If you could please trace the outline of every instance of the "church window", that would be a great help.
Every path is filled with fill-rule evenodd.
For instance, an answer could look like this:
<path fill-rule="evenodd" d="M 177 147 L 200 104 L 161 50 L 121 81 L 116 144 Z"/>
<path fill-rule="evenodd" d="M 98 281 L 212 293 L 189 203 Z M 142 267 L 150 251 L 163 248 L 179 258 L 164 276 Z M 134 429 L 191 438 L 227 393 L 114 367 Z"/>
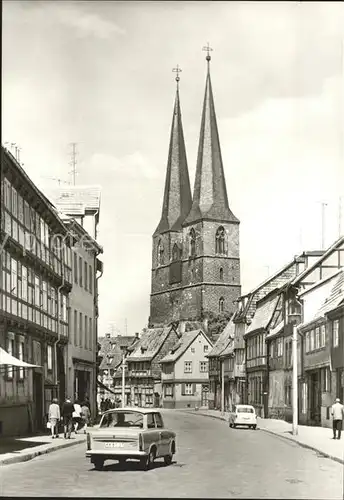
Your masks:
<path fill-rule="evenodd" d="M 172 261 L 176 261 L 180 259 L 180 250 L 177 244 L 174 244 L 172 251 Z"/>
<path fill-rule="evenodd" d="M 157 254 L 158 260 L 158 266 L 160 266 L 164 264 L 164 249 L 161 241 L 159 241 Z"/>
<path fill-rule="evenodd" d="M 190 256 L 192 257 L 196 256 L 196 233 L 194 229 L 192 228 L 189 235 L 190 239 Z"/>
<path fill-rule="evenodd" d="M 221 226 L 217 229 L 216 233 L 215 244 L 215 250 L 216 254 L 226 254 L 227 252 L 227 248 L 226 235 L 225 230 L 223 226 Z"/>
<path fill-rule="evenodd" d="M 223 268 L 221 267 L 219 272 L 220 276 L 220 280 L 223 281 Z"/>
<path fill-rule="evenodd" d="M 219 300 L 219 313 L 223 313 L 224 311 L 224 299 L 222 296 Z"/>

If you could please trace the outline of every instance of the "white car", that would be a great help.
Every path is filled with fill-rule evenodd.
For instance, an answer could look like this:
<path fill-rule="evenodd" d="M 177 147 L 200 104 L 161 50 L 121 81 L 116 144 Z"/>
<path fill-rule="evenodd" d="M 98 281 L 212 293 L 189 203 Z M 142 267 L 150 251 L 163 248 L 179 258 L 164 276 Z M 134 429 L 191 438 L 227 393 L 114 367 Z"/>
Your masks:
<path fill-rule="evenodd" d="M 255 410 L 253 406 L 249 405 L 239 405 L 235 405 L 232 412 L 230 412 L 229 419 L 229 426 L 233 428 L 240 426 L 246 426 L 250 428 L 257 429 L 257 418 Z"/>

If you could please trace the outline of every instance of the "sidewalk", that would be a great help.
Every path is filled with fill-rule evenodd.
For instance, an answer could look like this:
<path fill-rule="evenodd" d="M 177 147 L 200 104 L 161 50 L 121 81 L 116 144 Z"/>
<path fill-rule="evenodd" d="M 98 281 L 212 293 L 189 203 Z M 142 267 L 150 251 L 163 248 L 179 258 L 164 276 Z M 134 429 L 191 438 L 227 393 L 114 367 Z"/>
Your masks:
<path fill-rule="evenodd" d="M 259 430 L 272 434 L 281 438 L 293 441 L 303 447 L 311 449 L 326 457 L 338 462 L 344 465 L 344 432 L 343 430 L 341 440 L 333 440 L 332 437 L 333 436 L 332 429 L 328 428 L 307 426 L 298 425 L 298 436 L 292 436 L 292 424 L 283 420 L 271 419 L 263 419 L 258 417 L 257 421 Z M 220 411 L 216 410 L 211 410 L 202 409 L 198 410 L 184 410 L 187 412 L 204 416 L 223 420 L 228 422 L 229 416 L 226 412 L 222 415 Z"/>
<path fill-rule="evenodd" d="M 63 439 L 63 433 L 61 438 L 53 439 L 48 434 L 31 437 L 21 438 L 0 438 L 0 467 L 6 465 L 28 461 L 38 456 L 83 443 L 86 441 L 86 434 L 76 434 L 72 433 L 71 439 Z"/>

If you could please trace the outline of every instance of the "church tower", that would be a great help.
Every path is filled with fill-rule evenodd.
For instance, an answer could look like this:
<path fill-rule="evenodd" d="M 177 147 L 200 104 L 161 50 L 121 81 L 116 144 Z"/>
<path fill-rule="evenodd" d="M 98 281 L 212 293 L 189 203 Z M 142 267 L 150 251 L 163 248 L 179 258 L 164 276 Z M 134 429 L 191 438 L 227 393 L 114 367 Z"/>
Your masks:
<path fill-rule="evenodd" d="M 183 307 L 181 312 L 182 316 L 198 320 L 210 313 L 218 314 L 234 312 L 235 306 L 234 301 L 241 295 L 240 274 L 239 239 L 239 221 L 232 212 L 229 207 L 214 102 L 210 73 L 210 46 L 204 48 L 207 52 L 207 73 L 197 160 L 192 207 L 183 224 L 183 276 L 184 294 Z"/>
<path fill-rule="evenodd" d="M 182 223 L 191 209 L 192 200 L 181 114 L 179 91 L 179 74 L 181 70 L 178 66 L 174 70 L 177 74 L 176 79 L 177 85 L 171 131 L 162 212 L 160 221 L 153 235 L 151 295 L 149 325 L 154 326 L 164 324 L 179 319 L 178 306 L 182 293 L 180 286 L 182 279 L 182 268 L 183 234 Z"/>

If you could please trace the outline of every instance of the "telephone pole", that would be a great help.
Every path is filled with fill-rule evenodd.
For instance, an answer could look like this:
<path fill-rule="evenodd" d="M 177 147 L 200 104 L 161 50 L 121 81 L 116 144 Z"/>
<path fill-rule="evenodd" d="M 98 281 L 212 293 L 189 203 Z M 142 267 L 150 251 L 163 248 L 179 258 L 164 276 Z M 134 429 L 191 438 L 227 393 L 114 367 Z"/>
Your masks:
<path fill-rule="evenodd" d="M 70 165 L 72 166 L 72 170 L 69 172 L 72 176 L 72 183 L 75 187 L 76 183 L 76 176 L 78 172 L 77 173 L 76 166 L 77 162 L 76 157 L 77 157 L 77 153 L 76 149 L 77 143 L 73 142 L 74 143 L 71 143 L 72 148 Z"/>

